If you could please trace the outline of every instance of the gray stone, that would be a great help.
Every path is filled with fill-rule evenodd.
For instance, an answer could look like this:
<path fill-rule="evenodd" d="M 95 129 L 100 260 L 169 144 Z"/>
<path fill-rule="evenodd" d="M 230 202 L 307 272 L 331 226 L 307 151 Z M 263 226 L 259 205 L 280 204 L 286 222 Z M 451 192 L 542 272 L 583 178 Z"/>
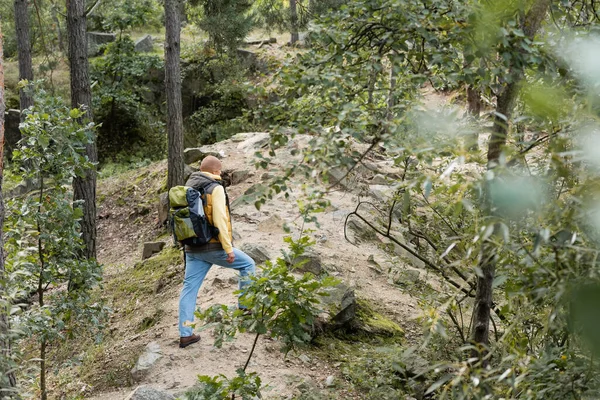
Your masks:
<path fill-rule="evenodd" d="M 187 181 L 189 177 L 190 177 L 192 173 L 199 171 L 199 169 L 186 164 L 184 167 L 184 181 Z"/>
<path fill-rule="evenodd" d="M 146 347 L 145 351 L 139 358 L 135 366 L 131 371 L 133 379 L 137 381 L 142 379 L 145 375 L 150 369 L 162 356 L 162 352 L 160 346 L 157 342 L 154 341 L 149 343 Z"/>
<path fill-rule="evenodd" d="M 334 387 L 335 385 L 335 377 L 332 375 L 331 375 L 326 378 L 325 383 L 326 387 Z"/>
<path fill-rule="evenodd" d="M 311 251 L 307 251 L 302 255 L 296 258 L 292 261 L 292 265 L 295 271 L 302 272 L 309 272 L 315 275 L 319 275 L 325 271 L 322 264 L 321 257 L 315 252 Z"/>
<path fill-rule="evenodd" d="M 241 250 L 253 259 L 257 265 L 263 264 L 263 263 L 271 258 L 265 246 L 255 244 L 247 243 L 241 246 Z"/>
<path fill-rule="evenodd" d="M 124 400 L 175 400 L 175 397 L 163 391 L 145 385 L 143 386 L 139 386 Z"/>
<path fill-rule="evenodd" d="M 251 172 L 248 170 L 236 170 L 231 173 L 231 184 L 234 185 L 241 183 L 248 179 L 251 175 Z"/>
<path fill-rule="evenodd" d="M 158 253 L 160 253 L 165 246 L 167 242 L 159 241 L 157 242 L 150 242 L 144 243 L 142 255 L 142 260 L 149 258 Z"/>
<path fill-rule="evenodd" d="M 301 354 L 298 358 L 300 360 L 304 363 L 310 363 L 311 359 L 306 355 L 305 354 Z"/>
<path fill-rule="evenodd" d="M 112 42 L 116 41 L 116 34 L 112 33 L 96 32 L 87 32 L 88 48 L 88 56 L 98 56 L 101 52 L 101 46 Z"/>
<path fill-rule="evenodd" d="M 379 174 L 377 174 L 372 178 L 371 183 L 373 185 L 385 185 L 389 184 L 389 182 L 385 175 Z"/>
<path fill-rule="evenodd" d="M 401 270 L 396 273 L 393 279 L 394 283 L 404 285 L 409 284 L 413 284 L 419 281 L 420 277 L 420 271 L 416 269 L 404 269 L 406 270 Z"/>
<path fill-rule="evenodd" d="M 246 153 L 253 153 L 259 150 L 270 142 L 270 134 L 267 132 L 247 132 L 243 133 L 237 134 L 232 138 L 232 141 L 238 141 L 242 142 L 238 144 L 237 149 Z"/>
<path fill-rule="evenodd" d="M 352 326 L 356 318 L 357 304 L 355 294 L 353 289 L 347 289 L 344 294 L 341 301 L 341 306 L 339 311 L 331 320 L 334 326 L 340 328 L 348 328 Z"/>
<path fill-rule="evenodd" d="M 153 39 L 151 35 L 147 35 L 135 41 L 135 46 L 134 48 L 136 52 L 151 52 L 154 50 L 154 46 Z"/>
<path fill-rule="evenodd" d="M 168 192 L 163 192 L 165 193 L 160 194 L 159 198 L 158 207 L 158 214 L 159 222 L 161 225 L 167 222 L 168 219 L 169 207 Z"/>
<path fill-rule="evenodd" d="M 351 183 L 346 175 L 348 170 L 337 167 L 327 170 L 328 181 L 329 185 L 339 185 L 346 189 L 350 187 Z"/>
<path fill-rule="evenodd" d="M 258 71 L 265 72 L 267 68 L 267 64 L 262 60 L 258 57 L 257 53 L 247 50 L 241 49 L 237 49 L 237 56 L 240 61 L 242 66 L 252 71 Z"/>
<path fill-rule="evenodd" d="M 205 156 L 211 155 L 221 159 L 221 155 L 218 152 L 210 151 L 206 148 L 188 148 L 184 150 L 184 160 L 185 164 L 191 164 L 202 160 Z"/>
<path fill-rule="evenodd" d="M 393 198 L 395 192 L 393 188 L 387 185 L 369 185 L 369 194 L 377 200 L 381 202 L 387 202 Z"/>
<path fill-rule="evenodd" d="M 365 223 L 361 220 L 355 218 L 349 220 L 346 226 L 346 233 L 352 243 L 357 244 L 377 240 L 377 234 Z"/>

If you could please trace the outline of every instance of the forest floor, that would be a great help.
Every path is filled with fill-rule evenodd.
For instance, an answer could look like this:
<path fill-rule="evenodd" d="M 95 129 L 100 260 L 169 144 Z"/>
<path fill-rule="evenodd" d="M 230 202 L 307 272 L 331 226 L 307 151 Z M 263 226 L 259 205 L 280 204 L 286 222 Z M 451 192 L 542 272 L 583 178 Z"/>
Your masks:
<path fill-rule="evenodd" d="M 56 384 L 55 393 L 59 399 L 77 390 L 84 398 L 103 400 L 124 398 L 137 384 L 145 384 L 177 394 L 194 385 L 198 375 L 233 375 L 247 358 L 254 337 L 244 334 L 220 349 L 214 348 L 210 329 L 203 332 L 201 342 L 184 349 L 178 347 L 178 296 L 183 276 L 182 253 L 170 248 L 144 262 L 140 263 L 142 243 L 159 239 L 172 244 L 166 231 L 158 222 L 157 200 L 166 178 L 166 162 L 159 162 L 140 170 L 132 171 L 99 181 L 99 259 L 105 266 L 105 282 L 102 296 L 113 311 L 103 344 L 81 349 L 80 364 L 63 369 L 56 377 L 59 383 L 69 381 L 67 385 Z M 318 242 L 314 247 L 327 271 L 355 290 L 358 298 L 366 300 L 380 313 L 403 328 L 406 337 L 393 340 L 399 344 L 416 341 L 422 335 L 417 320 L 420 313 L 416 298 L 410 294 L 412 288 L 401 288 L 391 277 L 405 270 L 416 270 L 409 259 L 390 252 L 382 239 L 374 235 L 359 239 L 360 245 L 351 244 L 344 236 L 345 216 L 354 210 L 359 199 L 367 194 L 374 172 L 366 170 L 353 176 L 352 190 L 334 189 L 327 195 L 332 205 L 318 217 L 320 228 L 312 224 L 303 225 L 296 201 L 302 197 L 301 184 L 292 185 L 290 198 L 279 195 L 258 210 L 252 205 L 236 200 L 252 186 L 262 183 L 266 171 L 254 169 L 255 151 L 266 134 L 243 134 L 212 146 L 214 151 L 223 151 L 224 171 L 239 171 L 246 179 L 229 187 L 237 248 L 250 244 L 264 246 L 273 260 L 285 246 L 283 239 L 288 234 L 296 238 L 304 228 Z M 279 350 L 281 344 L 265 336 L 261 338 L 249 370 L 257 372 L 270 388 L 265 394 L 265 398 L 294 398 L 308 386 L 336 398 L 361 398 L 360 393 L 345 382 L 341 370 L 353 356 L 345 353 L 348 348 L 341 342 L 335 352 L 336 341 L 326 342 L 328 346 L 309 347 L 296 354 L 290 353 L 286 358 Z M 226 268 L 212 267 L 198 296 L 198 306 L 204 309 L 214 304 L 235 304 L 235 272 Z M 162 356 L 143 378 L 134 381 L 129 372 L 146 345 L 154 341 L 160 345 Z M 268 173 L 275 174 L 293 158 L 290 151 L 307 145 L 308 137 L 297 137 L 278 155 Z M 385 174 L 399 173 L 388 161 L 369 160 L 369 164 Z M 339 384 L 328 388 L 324 382 L 331 374 Z M 421 278 L 427 280 L 427 271 L 421 270 Z M 291 230 L 284 233 L 284 223 Z M 412 289 L 417 289 L 419 278 Z"/>

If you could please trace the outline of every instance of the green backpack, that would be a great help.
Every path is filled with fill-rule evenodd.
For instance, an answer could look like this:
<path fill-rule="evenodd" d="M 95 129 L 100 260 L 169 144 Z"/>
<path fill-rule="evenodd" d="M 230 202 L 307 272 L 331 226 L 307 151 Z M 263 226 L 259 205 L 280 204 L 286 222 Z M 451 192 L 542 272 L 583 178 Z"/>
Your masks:
<path fill-rule="evenodd" d="M 185 245 L 189 245 L 196 246 L 206 244 L 212 239 L 218 236 L 219 230 L 209 223 L 204 211 L 205 195 L 203 188 L 199 191 L 191 187 L 183 186 L 175 186 L 169 190 L 168 196 L 169 200 L 169 208 L 170 224 L 175 241 Z"/>

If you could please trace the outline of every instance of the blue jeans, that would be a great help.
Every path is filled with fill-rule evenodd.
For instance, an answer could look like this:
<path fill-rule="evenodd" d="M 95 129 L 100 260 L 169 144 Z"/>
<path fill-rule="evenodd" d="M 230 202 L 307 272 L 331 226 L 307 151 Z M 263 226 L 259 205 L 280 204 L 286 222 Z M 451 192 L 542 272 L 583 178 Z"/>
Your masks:
<path fill-rule="evenodd" d="M 196 253 L 186 253 L 186 266 L 184 282 L 179 301 L 179 329 L 181 337 L 189 336 L 193 334 L 193 328 L 184 326 L 184 322 L 193 322 L 197 296 L 203 281 L 210 268 L 215 264 L 224 267 L 232 268 L 239 271 L 240 275 L 239 284 L 239 288 L 242 289 L 250 283 L 248 276 L 255 274 L 255 262 L 246 254 L 238 249 L 234 248 L 235 260 L 231 264 L 226 261 L 227 254 L 224 250 Z"/>

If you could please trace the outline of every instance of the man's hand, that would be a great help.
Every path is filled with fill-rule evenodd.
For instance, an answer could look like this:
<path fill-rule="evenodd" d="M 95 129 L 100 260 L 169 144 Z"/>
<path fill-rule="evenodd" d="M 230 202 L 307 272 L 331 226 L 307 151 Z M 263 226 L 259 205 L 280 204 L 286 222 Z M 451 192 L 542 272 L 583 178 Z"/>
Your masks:
<path fill-rule="evenodd" d="M 231 253 L 227 253 L 227 257 L 226 261 L 231 264 L 232 263 L 233 263 L 235 259 L 235 255 L 234 252 L 229 252 Z"/>

